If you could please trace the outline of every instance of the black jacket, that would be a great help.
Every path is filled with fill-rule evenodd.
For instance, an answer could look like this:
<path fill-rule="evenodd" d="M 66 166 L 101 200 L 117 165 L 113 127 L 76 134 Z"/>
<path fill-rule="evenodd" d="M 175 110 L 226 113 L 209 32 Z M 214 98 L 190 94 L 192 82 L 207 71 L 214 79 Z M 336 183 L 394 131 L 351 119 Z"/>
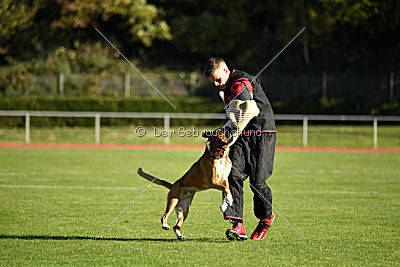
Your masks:
<path fill-rule="evenodd" d="M 226 106 L 233 100 L 255 100 L 260 112 L 258 116 L 253 118 L 248 124 L 242 132 L 263 131 L 276 131 L 273 111 L 270 103 L 263 89 L 260 81 L 258 78 L 254 79 L 254 77 L 242 71 L 238 70 L 233 70 L 230 75 L 226 84 L 226 88 L 224 91 L 224 101 Z"/>

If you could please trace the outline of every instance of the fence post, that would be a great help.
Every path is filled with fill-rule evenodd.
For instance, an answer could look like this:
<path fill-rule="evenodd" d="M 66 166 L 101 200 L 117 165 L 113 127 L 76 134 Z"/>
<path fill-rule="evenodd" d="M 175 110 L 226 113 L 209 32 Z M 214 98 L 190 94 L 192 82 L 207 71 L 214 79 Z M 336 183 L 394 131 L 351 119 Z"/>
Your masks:
<path fill-rule="evenodd" d="M 61 73 L 63 72 L 59 73 L 58 78 L 58 94 L 62 96 L 63 95 L 63 91 L 64 77 L 63 73 Z"/>
<path fill-rule="evenodd" d="M 308 143 L 308 118 L 309 117 L 305 116 L 303 118 L 303 147 L 307 147 Z"/>
<path fill-rule="evenodd" d="M 169 140 L 170 124 L 170 116 L 169 114 L 165 114 L 164 117 L 164 130 L 167 134 L 164 137 L 164 144 L 167 145 L 169 144 Z"/>
<path fill-rule="evenodd" d="M 95 144 L 99 144 L 100 142 L 100 115 L 101 114 L 97 113 L 95 115 Z"/>
<path fill-rule="evenodd" d="M 392 105 L 393 102 L 394 96 L 394 75 L 393 71 L 390 72 L 389 83 L 389 101 Z"/>
<path fill-rule="evenodd" d="M 376 148 L 378 147 L 378 143 L 377 145 L 378 139 L 378 119 L 375 117 L 374 116 L 373 123 L 373 147 Z"/>
<path fill-rule="evenodd" d="M 191 72 L 190 75 L 190 86 L 192 93 L 193 93 L 196 87 L 197 77 L 197 73 L 195 72 Z"/>
<path fill-rule="evenodd" d="M 25 143 L 28 144 L 30 143 L 30 114 L 31 113 L 27 112 L 25 114 Z"/>
<path fill-rule="evenodd" d="M 328 73 L 324 72 L 322 74 L 322 98 L 327 98 L 327 74 Z"/>
<path fill-rule="evenodd" d="M 130 95 L 130 73 L 128 72 L 126 72 L 124 78 L 124 85 L 125 97 L 129 97 Z"/>

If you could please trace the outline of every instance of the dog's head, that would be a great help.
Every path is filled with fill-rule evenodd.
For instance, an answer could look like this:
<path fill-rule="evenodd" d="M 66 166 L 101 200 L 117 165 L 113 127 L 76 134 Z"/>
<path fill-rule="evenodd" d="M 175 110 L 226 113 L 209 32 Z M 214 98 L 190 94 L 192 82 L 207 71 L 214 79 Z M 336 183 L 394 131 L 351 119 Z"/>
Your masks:
<path fill-rule="evenodd" d="M 206 144 L 211 153 L 215 155 L 215 156 L 219 158 L 223 156 L 225 152 L 229 145 L 228 140 L 223 130 L 222 129 L 218 129 L 211 132 L 206 132 L 202 134 L 202 137 L 207 138 L 209 139 L 206 143 Z"/>

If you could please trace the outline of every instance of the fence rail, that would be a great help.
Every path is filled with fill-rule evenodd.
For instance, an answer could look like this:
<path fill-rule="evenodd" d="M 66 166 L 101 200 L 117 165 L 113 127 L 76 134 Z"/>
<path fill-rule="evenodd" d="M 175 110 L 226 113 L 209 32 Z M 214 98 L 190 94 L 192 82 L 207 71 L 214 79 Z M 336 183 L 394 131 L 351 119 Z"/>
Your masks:
<path fill-rule="evenodd" d="M 385 103 L 393 103 L 400 100 L 400 73 L 391 71 L 387 73 L 358 74 L 317 72 L 311 73 L 282 73 L 264 74 L 259 76 L 262 82 L 265 91 L 272 102 L 279 101 L 283 102 L 316 99 L 337 99 L 359 103 L 366 110 L 381 106 Z M 21 76 L 0 80 L 0 94 L 8 97 L 57 95 L 64 96 L 111 96 L 115 97 L 146 96 L 154 96 L 158 93 L 136 72 L 128 72 L 124 73 L 111 73 L 106 75 L 98 73 L 60 73 L 56 75 L 39 75 L 27 73 Z M 201 72 L 180 72 L 176 71 L 160 72 L 152 72 L 148 71 L 143 74 L 166 96 L 209 96 L 216 91 L 206 77 Z"/>
<path fill-rule="evenodd" d="M 159 118 L 164 119 L 164 130 L 169 131 L 170 125 L 170 119 L 218 119 L 222 120 L 226 118 L 225 113 L 162 113 L 140 112 L 88 112 L 66 111 L 20 111 L 0 110 L 0 116 L 25 116 L 25 142 L 30 144 L 30 117 L 78 117 L 95 118 L 95 142 L 96 144 L 100 143 L 100 122 L 101 118 Z M 372 122 L 373 130 L 373 145 L 376 149 L 378 145 L 378 121 L 393 122 L 400 122 L 400 116 L 383 116 L 361 115 L 317 115 L 295 114 L 275 114 L 275 120 L 303 121 L 303 146 L 307 148 L 308 140 L 308 121 L 339 121 Z M 164 137 L 164 144 L 169 144 L 169 136 Z"/>

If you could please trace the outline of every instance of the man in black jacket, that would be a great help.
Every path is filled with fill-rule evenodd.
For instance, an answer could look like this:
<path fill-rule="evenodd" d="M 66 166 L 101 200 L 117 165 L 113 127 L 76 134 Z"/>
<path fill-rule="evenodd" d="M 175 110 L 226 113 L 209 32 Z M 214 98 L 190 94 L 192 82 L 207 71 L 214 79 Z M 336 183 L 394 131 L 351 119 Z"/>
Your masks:
<path fill-rule="evenodd" d="M 232 163 L 232 168 L 229 178 L 230 190 L 233 197 L 233 205 L 227 208 L 223 215 L 226 220 L 231 220 L 233 227 L 226 231 L 226 235 L 229 240 L 247 240 L 247 234 L 243 225 L 243 182 L 249 175 L 251 189 L 253 193 L 254 207 L 255 216 L 260 220 L 258 225 L 252 234 L 250 239 L 259 240 L 264 238 L 275 217 L 272 211 L 272 193 L 265 181 L 272 175 L 275 150 L 276 132 L 274 117 L 272 109 L 269 101 L 265 94 L 260 82 L 257 78 L 242 71 L 236 70 L 230 71 L 223 59 L 219 58 L 210 58 L 207 63 L 204 73 L 216 87 L 224 93 L 224 99 L 226 110 L 235 113 L 240 114 L 240 118 L 249 118 L 241 123 L 228 121 L 224 128 L 233 132 L 232 125 L 236 125 L 234 130 L 239 133 L 236 140 L 230 147 L 229 157 Z M 255 102 L 259 110 L 258 116 L 247 115 L 243 110 L 235 111 L 234 107 L 239 106 L 235 101 Z"/>

